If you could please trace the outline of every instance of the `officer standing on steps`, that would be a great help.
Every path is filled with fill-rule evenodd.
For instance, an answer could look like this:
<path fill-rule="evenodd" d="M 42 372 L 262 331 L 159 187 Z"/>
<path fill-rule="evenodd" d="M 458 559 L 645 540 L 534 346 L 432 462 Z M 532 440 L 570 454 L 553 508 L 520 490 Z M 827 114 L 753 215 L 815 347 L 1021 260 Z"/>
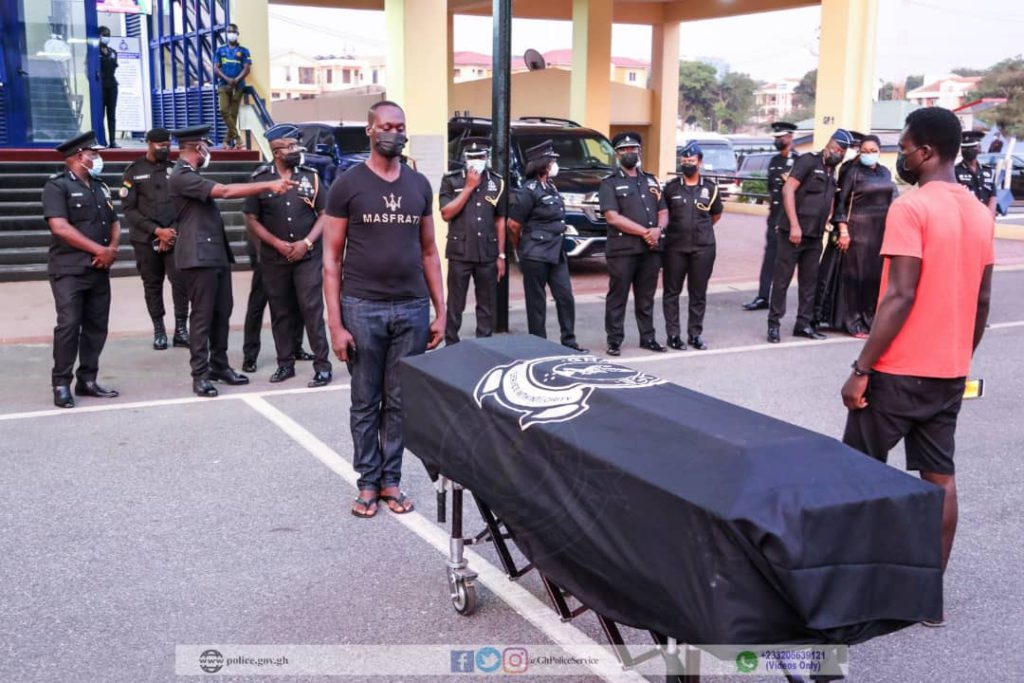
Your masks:
<path fill-rule="evenodd" d="M 90 131 L 62 143 L 55 149 L 63 155 L 66 169 L 50 177 L 43 189 L 42 200 L 43 213 L 52 234 L 47 269 L 55 304 L 57 320 L 54 330 L 52 382 L 54 405 L 60 408 L 72 408 L 75 404 L 70 388 L 76 357 L 79 362 L 74 395 L 113 398 L 119 392 L 97 385 L 98 363 L 107 335 L 111 295 L 109 270 L 117 257 L 120 227 L 109 190 L 100 178 L 103 166 L 94 132 Z"/>
<path fill-rule="evenodd" d="M 778 246 L 769 311 L 767 340 L 771 343 L 780 343 L 780 322 L 786 311 L 786 298 L 794 272 L 798 270 L 799 305 L 793 332 L 794 336 L 824 340 L 825 335 L 817 331 L 812 324 L 819 266 L 824 230 L 831 214 L 836 187 L 835 171 L 853 142 L 851 134 L 843 129 L 837 129 L 822 152 L 803 154 L 795 163 L 783 187 L 783 210 L 778 227 Z"/>
<path fill-rule="evenodd" d="M 208 166 L 211 158 L 209 134 L 210 125 L 203 125 L 172 131 L 179 142 L 179 158 L 170 177 L 169 192 L 176 209 L 178 232 L 175 248 L 176 267 L 182 272 L 191 307 L 190 326 L 190 359 L 194 394 L 205 397 L 216 397 L 218 393 L 211 380 L 234 385 L 248 384 L 249 378 L 235 372 L 228 364 L 227 352 L 230 314 L 233 304 L 230 265 L 234 260 L 224 227 L 223 219 L 215 200 L 241 198 L 272 192 L 283 194 L 296 185 L 293 180 L 279 179 L 269 182 L 222 185 L 201 176 L 199 170 Z"/>
<path fill-rule="evenodd" d="M 962 161 L 956 165 L 954 171 L 958 182 L 968 188 L 995 215 L 997 208 L 997 195 L 995 185 L 995 175 L 992 169 L 981 166 L 977 160 L 980 148 L 980 141 L 984 137 L 984 133 L 976 131 L 963 131 L 962 136 L 961 152 Z"/>
<path fill-rule="evenodd" d="M 174 165 L 169 159 L 170 147 L 170 132 L 163 128 L 154 128 L 145 134 L 148 147 L 146 155 L 136 160 L 125 169 L 120 195 L 125 216 L 130 226 L 130 238 L 136 257 L 136 266 L 143 283 L 146 305 L 154 327 L 153 349 L 167 350 L 168 342 L 164 321 L 165 312 L 163 290 L 165 274 L 171 285 L 175 322 L 173 341 L 174 347 L 189 347 L 187 327 L 188 313 L 188 300 L 183 280 L 174 264 L 174 244 L 177 236 L 175 207 L 168 194 L 168 179 Z"/>
<path fill-rule="evenodd" d="M 526 159 L 525 183 L 518 193 L 514 205 L 510 208 L 509 233 L 517 249 L 522 272 L 529 333 L 546 339 L 546 304 L 545 289 L 550 288 L 556 307 L 562 345 L 578 352 L 587 352 L 577 344 L 575 332 L 575 305 L 564 242 L 564 234 L 566 229 L 564 202 L 552 180 L 558 174 L 557 155 L 553 150 L 553 142 L 548 140 L 524 151 Z"/>
<path fill-rule="evenodd" d="M 769 211 L 767 222 L 765 249 L 760 272 L 758 294 L 753 300 L 743 305 L 744 310 L 751 311 L 764 310 L 768 308 L 777 250 L 777 227 L 783 210 L 782 199 L 782 189 L 796 159 L 799 155 L 793 146 L 793 136 L 797 126 L 792 123 L 779 121 L 771 124 L 775 147 L 779 152 L 770 161 L 767 173 L 767 181 L 769 196 Z"/>
<path fill-rule="evenodd" d="M 117 51 L 110 47 L 111 37 L 110 29 L 102 25 L 99 29 L 100 41 L 99 51 L 100 65 L 100 79 L 102 95 L 102 105 L 108 127 L 108 144 L 110 148 L 116 148 L 116 109 L 118 97 L 118 81 L 115 73 L 118 67 Z"/>
<path fill-rule="evenodd" d="M 272 162 L 259 166 L 252 176 L 254 182 L 290 179 L 299 185 L 282 195 L 266 192 L 247 198 L 243 209 L 249 234 L 259 241 L 263 283 L 269 303 L 278 364 L 269 382 L 276 383 L 295 377 L 295 357 L 299 347 L 295 345 L 296 330 L 307 329 L 315 355 L 313 379 L 306 385 L 312 388 L 328 385 L 333 377 L 324 321 L 321 236 L 322 228 L 317 222 L 325 207 L 325 195 L 316 170 L 303 165 L 297 127 L 280 123 L 265 134 L 273 155 Z"/>
<path fill-rule="evenodd" d="M 681 337 L 679 298 L 685 279 L 688 292 L 688 344 L 698 350 L 706 350 L 707 346 L 702 337 L 707 291 L 716 256 L 716 244 L 714 226 L 721 218 L 723 206 L 717 185 L 711 178 L 705 178 L 700 175 L 703 153 L 698 143 L 693 141 L 680 151 L 679 159 L 682 177 L 676 177 L 665 185 L 664 194 L 668 209 L 668 224 L 664 241 L 663 309 L 670 348 L 681 350 L 688 348 Z"/>
<path fill-rule="evenodd" d="M 641 136 L 634 132 L 624 132 L 615 136 L 612 141 L 618 163 L 618 170 L 602 180 L 599 189 L 600 206 L 608 225 L 606 259 L 609 276 L 609 286 L 606 300 L 605 323 L 608 355 L 619 356 L 624 335 L 624 320 L 629 291 L 633 291 L 635 315 L 639 332 L 641 347 L 656 352 L 665 352 L 667 348 L 656 342 L 653 311 L 658 278 L 662 263 L 660 240 L 668 221 L 668 212 L 659 182 L 655 176 L 641 169 Z"/>
<path fill-rule="evenodd" d="M 505 276 L 505 217 L 499 201 L 505 189 L 504 179 L 488 169 L 490 139 L 482 137 L 468 137 L 463 140 L 465 168 L 445 175 L 441 182 L 439 197 L 442 218 L 449 223 L 445 256 L 448 260 L 448 293 L 445 344 L 457 344 L 471 276 L 474 283 L 476 306 L 476 337 L 490 337 L 493 333 L 498 281 Z"/>

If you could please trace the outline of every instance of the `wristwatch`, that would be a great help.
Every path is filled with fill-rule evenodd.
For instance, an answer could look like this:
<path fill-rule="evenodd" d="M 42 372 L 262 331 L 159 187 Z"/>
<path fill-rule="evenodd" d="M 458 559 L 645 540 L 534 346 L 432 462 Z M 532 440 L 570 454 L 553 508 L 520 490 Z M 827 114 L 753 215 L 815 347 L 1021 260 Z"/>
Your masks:
<path fill-rule="evenodd" d="M 499 259 L 506 259 L 506 254 L 502 253 L 501 252 L 498 256 Z"/>
<path fill-rule="evenodd" d="M 314 243 L 307 238 L 302 239 L 305 243 L 308 249 L 311 250 L 313 249 Z"/>
<path fill-rule="evenodd" d="M 874 370 L 862 370 L 858 365 L 857 359 L 852 363 L 851 367 L 853 370 L 855 375 L 859 377 L 865 376 L 869 376 L 874 374 Z"/>

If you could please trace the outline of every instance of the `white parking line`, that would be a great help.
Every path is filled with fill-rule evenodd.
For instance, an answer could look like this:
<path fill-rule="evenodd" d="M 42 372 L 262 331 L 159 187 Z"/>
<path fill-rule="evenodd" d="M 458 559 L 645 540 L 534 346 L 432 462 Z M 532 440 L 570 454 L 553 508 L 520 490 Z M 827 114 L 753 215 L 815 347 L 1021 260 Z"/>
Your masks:
<path fill-rule="evenodd" d="M 471 549 L 467 549 L 465 555 L 472 570 L 479 574 L 477 580 L 569 654 L 585 659 L 587 650 L 576 646 L 592 647 L 601 645 L 572 624 L 562 622 L 551 608 L 520 585 L 509 580 L 503 572 Z M 270 404 L 261 395 L 251 394 L 242 397 L 243 401 L 270 421 L 347 483 L 355 492 L 358 478 L 349 462 L 290 417 Z M 414 511 L 403 515 L 392 515 L 392 518 L 425 541 L 445 557 L 449 554 L 450 537 L 445 531 L 418 512 Z M 590 666 L 596 675 L 607 681 L 644 683 L 646 679 L 635 672 L 625 671 L 605 663 Z"/>

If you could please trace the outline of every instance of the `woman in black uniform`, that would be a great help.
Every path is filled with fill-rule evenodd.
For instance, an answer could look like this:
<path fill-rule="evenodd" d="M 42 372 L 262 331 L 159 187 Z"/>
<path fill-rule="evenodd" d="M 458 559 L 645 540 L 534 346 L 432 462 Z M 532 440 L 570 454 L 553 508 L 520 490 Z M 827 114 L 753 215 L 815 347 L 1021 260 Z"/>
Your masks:
<path fill-rule="evenodd" d="M 844 174 L 837 198 L 832 220 L 837 229 L 831 238 L 823 263 L 831 263 L 831 278 L 825 270 L 818 302 L 820 310 L 815 317 L 834 330 L 845 331 L 856 338 L 864 338 L 870 332 L 879 295 L 883 260 L 880 254 L 888 209 L 898 192 L 890 171 L 879 163 L 880 145 L 877 136 L 867 135 L 863 139 L 858 157 L 852 161 L 849 171 Z"/>
<path fill-rule="evenodd" d="M 564 203 L 551 178 L 557 175 L 557 155 L 553 150 L 551 141 L 546 141 L 524 151 L 527 163 L 525 171 L 526 180 L 510 210 L 508 229 L 513 243 L 517 250 L 523 279 L 529 333 L 546 339 L 546 308 L 545 287 L 549 288 L 555 301 L 562 345 L 579 352 L 587 352 L 577 344 L 574 330 L 575 316 L 574 300 L 563 238 L 566 229 Z"/>

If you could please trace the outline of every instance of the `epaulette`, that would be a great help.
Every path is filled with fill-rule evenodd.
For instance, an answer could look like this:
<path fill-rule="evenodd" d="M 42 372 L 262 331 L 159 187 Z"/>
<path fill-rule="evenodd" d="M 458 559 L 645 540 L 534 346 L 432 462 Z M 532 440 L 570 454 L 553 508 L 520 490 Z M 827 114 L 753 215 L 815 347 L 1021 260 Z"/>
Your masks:
<path fill-rule="evenodd" d="M 462 170 L 453 170 L 455 171 L 450 171 L 444 174 L 443 173 L 443 177 L 452 177 L 460 175 L 462 172 Z"/>
<path fill-rule="evenodd" d="M 66 173 L 66 169 L 57 172 L 49 176 L 48 180 L 55 180 L 60 178 Z"/>
<path fill-rule="evenodd" d="M 299 165 L 295 169 L 311 173 L 318 173 L 318 170 L 314 167 L 307 165 Z"/>
<path fill-rule="evenodd" d="M 255 178 L 258 176 L 270 171 L 272 167 L 270 164 L 262 164 L 256 168 L 251 175 L 251 178 Z"/>
<path fill-rule="evenodd" d="M 535 190 L 537 187 L 537 181 L 535 180 L 531 180 L 526 183 L 525 187 L 530 190 Z"/>

